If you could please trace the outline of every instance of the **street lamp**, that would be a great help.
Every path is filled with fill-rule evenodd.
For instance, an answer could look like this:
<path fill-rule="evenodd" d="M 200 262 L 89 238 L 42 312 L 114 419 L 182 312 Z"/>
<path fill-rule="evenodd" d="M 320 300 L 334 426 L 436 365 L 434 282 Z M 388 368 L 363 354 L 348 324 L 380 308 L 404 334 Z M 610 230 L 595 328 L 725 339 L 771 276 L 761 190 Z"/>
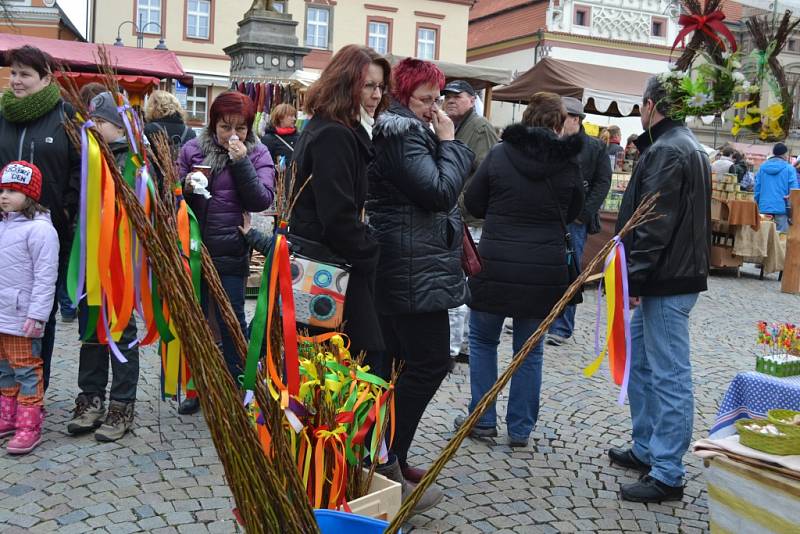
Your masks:
<path fill-rule="evenodd" d="M 138 25 L 133 21 L 125 21 L 119 24 L 116 38 L 114 46 L 125 46 L 121 38 L 121 28 L 127 24 L 131 24 L 136 32 L 137 38 L 137 48 L 143 48 L 144 32 L 149 26 L 154 25 L 156 26 L 160 34 L 163 32 L 159 23 L 153 21 L 149 22 L 143 26 L 141 24 L 141 17 Z M 159 35 L 159 42 L 154 49 L 158 50 L 168 50 L 162 35 Z"/>

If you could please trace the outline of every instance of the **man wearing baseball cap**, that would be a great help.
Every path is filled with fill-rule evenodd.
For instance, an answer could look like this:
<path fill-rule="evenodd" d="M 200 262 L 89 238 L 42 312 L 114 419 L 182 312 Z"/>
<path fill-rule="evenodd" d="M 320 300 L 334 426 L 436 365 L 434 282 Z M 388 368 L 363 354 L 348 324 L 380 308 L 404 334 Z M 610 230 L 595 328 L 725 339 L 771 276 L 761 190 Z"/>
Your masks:
<path fill-rule="evenodd" d="M 464 185 L 462 191 L 467 190 L 472 176 L 490 150 L 498 141 L 498 136 L 490 122 L 475 111 L 476 92 L 470 84 L 463 80 L 453 80 L 444 87 L 444 110 L 456 127 L 455 138 L 466 144 L 476 154 L 471 172 Z M 461 350 L 462 344 L 467 335 L 467 324 L 468 308 L 466 304 L 450 311 L 450 354 L 456 361 L 465 362 L 469 359 Z M 482 221 L 471 216 L 464 207 L 462 195 L 459 199 L 462 217 L 467 224 L 473 239 L 477 243 L 480 239 Z"/>
<path fill-rule="evenodd" d="M 587 235 L 599 232 L 600 225 L 598 212 L 610 188 L 612 172 L 609 159 L 606 154 L 606 148 L 602 142 L 586 134 L 581 122 L 585 116 L 582 102 L 574 97 L 561 97 L 567 111 L 568 117 L 564 125 L 563 136 L 579 133 L 583 139 L 582 149 L 577 158 L 583 178 L 585 201 L 583 210 L 575 221 L 568 224 L 568 230 L 571 235 L 578 260 L 582 257 Z M 561 345 L 571 337 L 574 329 L 575 305 L 569 305 L 552 325 L 546 338 L 547 344 L 555 346 Z"/>

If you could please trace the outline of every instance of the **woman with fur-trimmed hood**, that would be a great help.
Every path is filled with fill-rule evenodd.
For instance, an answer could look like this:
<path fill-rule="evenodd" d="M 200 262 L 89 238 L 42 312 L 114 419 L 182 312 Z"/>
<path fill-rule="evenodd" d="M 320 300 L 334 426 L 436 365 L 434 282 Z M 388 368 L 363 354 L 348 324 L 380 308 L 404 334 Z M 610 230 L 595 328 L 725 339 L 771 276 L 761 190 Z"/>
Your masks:
<path fill-rule="evenodd" d="M 470 411 L 493 384 L 497 375 L 497 347 L 505 318 L 513 318 L 513 351 L 517 352 L 564 293 L 569 283 L 564 222 L 573 221 L 580 213 L 584 203 L 581 172 L 575 158 L 583 147 L 580 135 L 560 137 L 567 114 L 560 97 L 552 93 L 536 93 L 524 113 L 522 123 L 509 126 L 502 135 L 502 142 L 492 149 L 474 176 L 464 196 L 465 206 L 472 215 L 485 220 L 479 250 L 483 263 L 483 271 L 470 279 L 470 379 L 472 398 Z M 507 414 L 508 439 L 511 446 L 525 447 L 538 417 L 544 345 L 540 342 L 528 355 L 525 362 L 512 378 Z M 483 437 L 497 436 L 497 416 L 493 405 L 483 416 L 472 434 Z M 456 417 L 456 428 L 462 425 L 464 416 Z"/>
<path fill-rule="evenodd" d="M 375 158 L 369 169 L 369 189 L 367 213 L 381 248 L 376 283 L 376 301 L 388 357 L 404 364 L 395 389 L 397 414 L 394 449 L 406 479 L 417 482 L 423 473 L 407 464 L 407 454 L 423 412 L 447 373 L 449 366 L 449 309 L 464 304 L 467 294 L 461 262 L 463 225 L 457 202 L 475 156 L 464 143 L 455 139 L 453 122 L 439 109 L 440 92 L 446 82 L 443 73 L 432 63 L 410 58 L 402 61 L 393 69 L 392 100 L 388 110 L 378 117 L 373 133 Z"/>
<path fill-rule="evenodd" d="M 269 208 L 273 202 L 274 166 L 268 150 L 255 136 L 251 128 L 255 114 L 254 104 L 246 95 L 230 91 L 220 94 L 211 105 L 208 125 L 197 138 L 190 140 L 182 147 L 178 160 L 179 176 L 186 178 L 193 172 L 193 165 L 211 166 L 207 189 L 210 197 L 193 193 L 191 180 L 184 179 L 184 191 L 187 201 L 197 218 L 201 228 L 203 242 L 208 249 L 243 331 L 247 332 L 244 310 L 246 279 L 249 273 L 250 248 L 239 228 L 244 223 L 244 212 L 260 212 Z M 234 380 L 241 372 L 241 365 L 232 340 L 223 322 L 219 321 L 224 356 Z M 199 409 L 196 398 L 185 401 L 180 413 L 190 413 Z"/>

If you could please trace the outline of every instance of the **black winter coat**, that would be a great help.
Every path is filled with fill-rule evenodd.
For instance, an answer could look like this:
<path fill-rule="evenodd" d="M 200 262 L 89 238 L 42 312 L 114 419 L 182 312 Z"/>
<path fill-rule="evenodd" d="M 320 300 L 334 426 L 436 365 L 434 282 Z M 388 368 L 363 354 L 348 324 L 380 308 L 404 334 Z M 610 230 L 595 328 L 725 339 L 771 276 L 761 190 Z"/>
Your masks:
<path fill-rule="evenodd" d="M 467 290 L 461 264 L 463 226 L 457 202 L 464 183 L 469 174 L 474 155 L 466 145 L 459 141 L 439 141 L 432 131 L 407 108 L 393 101 L 389 110 L 379 116 L 373 131 L 373 141 L 376 153 L 374 161 L 369 170 L 369 200 L 367 204 L 370 225 L 374 228 L 381 248 L 376 287 L 378 312 L 387 315 L 432 312 L 456 307 L 466 302 Z"/>
<path fill-rule="evenodd" d="M 584 207 L 578 217 L 586 225 L 588 234 L 594 234 L 600 232 L 599 210 L 605 200 L 611 185 L 612 170 L 605 145 L 597 139 L 589 136 L 581 129 L 580 135 L 584 144 L 577 158 L 578 163 L 581 171 L 585 197 Z"/>
<path fill-rule="evenodd" d="M 583 185 L 576 157 L 582 148 L 582 136 L 576 135 L 561 139 L 551 130 L 515 124 L 505 129 L 501 143 L 493 148 L 477 172 L 464 196 L 465 204 L 472 215 L 485 219 L 482 235 L 478 247 L 483 263 L 483 271 L 469 279 L 471 309 L 512 317 L 544 318 L 563 294 L 569 284 L 565 235 L 559 212 L 559 206 L 565 222 L 574 220 L 583 209 Z M 552 192 L 546 183 L 550 180 Z"/>
<path fill-rule="evenodd" d="M 64 117 L 71 117 L 74 113 L 68 104 L 59 101 L 51 111 L 29 123 L 12 123 L 0 115 L 0 168 L 13 160 L 24 160 L 33 163 L 40 169 L 43 178 L 40 203 L 50 210 L 51 219 L 59 236 L 60 246 L 60 264 L 64 265 L 69 255 L 73 234 L 74 224 L 79 204 L 81 162 L 79 148 L 74 147 L 66 134 L 63 124 Z"/>
<path fill-rule="evenodd" d="M 690 130 L 680 123 L 665 119 L 638 137 L 636 144 L 641 154 L 623 198 L 618 216 L 617 231 L 627 222 L 643 199 L 654 193 L 659 194 L 654 211 L 661 217 L 636 228 L 624 238 L 628 268 L 630 296 L 665 296 L 700 292 L 707 289 L 711 235 L 710 215 L 711 167 L 707 155 Z"/>
<path fill-rule="evenodd" d="M 296 191 L 313 175 L 298 199 L 290 218 L 290 232 L 321 243 L 346 260 L 352 267 L 347 289 L 344 316 L 345 322 L 344 331 L 350 338 L 353 355 L 363 350 L 383 350 L 383 341 L 375 308 L 375 275 L 379 254 L 379 245 L 361 218 L 367 195 L 367 166 L 374 156 L 368 134 L 360 125 L 354 128 L 320 117 L 314 117 L 305 127 L 296 146 L 295 161 L 297 166 Z"/>
<path fill-rule="evenodd" d="M 299 134 L 296 129 L 291 135 L 279 135 L 276 131 L 274 127 L 270 126 L 266 131 L 264 136 L 261 138 L 261 142 L 266 145 L 276 166 L 277 166 L 282 155 L 285 159 L 285 164 L 288 169 L 293 160 L 294 153 L 292 149 L 295 145 L 299 137 Z"/>
<path fill-rule="evenodd" d="M 164 132 L 167 136 L 170 142 L 176 151 L 180 149 L 184 144 L 190 140 L 195 138 L 196 134 L 193 129 L 185 124 L 180 114 L 176 113 L 172 115 L 163 117 L 157 120 L 147 123 L 144 128 L 144 132 L 150 142 L 154 142 L 151 136 L 156 132 Z"/>

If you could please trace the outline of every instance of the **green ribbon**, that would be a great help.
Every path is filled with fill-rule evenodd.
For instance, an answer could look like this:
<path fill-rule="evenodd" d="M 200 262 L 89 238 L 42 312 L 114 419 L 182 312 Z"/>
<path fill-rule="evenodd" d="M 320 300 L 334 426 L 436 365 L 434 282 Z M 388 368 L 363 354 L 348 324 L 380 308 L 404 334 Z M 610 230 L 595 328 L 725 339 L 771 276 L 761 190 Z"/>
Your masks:
<path fill-rule="evenodd" d="M 200 301 L 201 295 L 202 265 L 202 237 L 199 223 L 192 209 L 187 204 L 187 209 L 189 217 L 190 227 L 190 254 L 189 261 L 193 286 L 196 298 Z"/>
<path fill-rule="evenodd" d="M 264 339 L 267 320 L 269 288 L 269 279 L 275 252 L 273 242 L 267 255 L 262 272 L 261 284 L 260 284 L 255 313 L 252 324 L 250 340 L 249 341 L 243 381 L 243 389 L 252 391 L 254 388 L 258 362 L 261 356 Z"/>

